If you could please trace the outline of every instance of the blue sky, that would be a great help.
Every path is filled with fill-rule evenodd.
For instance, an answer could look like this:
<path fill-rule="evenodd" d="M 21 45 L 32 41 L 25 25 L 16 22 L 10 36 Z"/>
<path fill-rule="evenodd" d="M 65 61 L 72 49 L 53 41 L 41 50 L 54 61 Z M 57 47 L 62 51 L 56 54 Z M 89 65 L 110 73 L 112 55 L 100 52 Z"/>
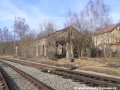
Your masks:
<path fill-rule="evenodd" d="M 6 26 L 8 29 L 13 30 L 13 26 L 15 18 L 15 16 L 16 14 L 16 17 L 22 17 L 26 19 L 26 21 L 29 25 L 31 29 L 34 29 L 39 30 L 39 24 L 42 22 L 46 20 L 53 20 L 56 24 L 58 29 L 62 28 L 64 25 L 66 13 L 69 9 L 72 11 L 78 12 L 82 10 L 85 6 L 87 4 L 88 0 L 0 0 L 0 28 L 2 28 Z M 113 19 L 113 23 L 117 23 L 120 19 L 120 0 L 104 0 L 106 4 L 108 4 L 109 5 L 111 9 L 111 13 L 110 15 Z M 14 14 L 12 12 L 16 13 Z"/>

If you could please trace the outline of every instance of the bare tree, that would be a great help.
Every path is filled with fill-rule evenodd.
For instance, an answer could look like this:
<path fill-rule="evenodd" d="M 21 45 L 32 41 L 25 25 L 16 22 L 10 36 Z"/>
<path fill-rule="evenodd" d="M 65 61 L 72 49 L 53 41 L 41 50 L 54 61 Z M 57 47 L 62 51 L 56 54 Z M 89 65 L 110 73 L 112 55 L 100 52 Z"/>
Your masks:
<path fill-rule="evenodd" d="M 55 23 L 51 22 L 48 22 L 45 26 L 44 24 L 45 30 L 45 32 L 47 36 L 49 35 L 49 38 L 48 36 L 47 38 L 48 46 L 47 44 L 48 51 L 48 55 L 50 59 L 56 58 L 55 57 L 55 48 L 54 50 L 56 40 L 56 36 L 55 35 L 51 35 L 52 33 L 56 31 L 56 27 Z"/>
<path fill-rule="evenodd" d="M 92 40 L 93 32 L 97 29 L 95 28 L 99 28 L 99 29 L 104 27 L 110 24 L 111 22 L 110 14 L 110 10 L 109 6 L 105 4 L 103 0 L 98 0 L 92 1 L 94 0 L 89 0 L 89 1 L 86 6 L 80 13 L 76 13 L 69 11 L 68 13 L 67 24 L 65 25 L 71 25 L 78 29 L 80 33 L 80 35 L 75 38 L 77 38 L 76 41 L 76 45 L 78 46 L 75 46 L 79 49 L 77 49 L 80 56 L 82 56 L 83 53 L 86 52 L 86 48 L 89 48 L 90 50 L 90 45 L 92 49 L 93 47 L 93 41 L 92 43 L 93 38 Z"/>
<path fill-rule="evenodd" d="M 73 17 L 74 22 L 73 26 L 74 24 L 74 28 L 75 26 L 79 32 L 83 32 L 81 31 L 86 30 L 87 26 L 86 18 L 85 15 L 85 11 L 84 10 L 79 13 L 74 13 L 73 15 L 74 19 Z"/>
<path fill-rule="evenodd" d="M 18 17 L 15 22 L 14 27 L 15 32 L 17 33 L 21 40 L 24 36 L 25 38 L 25 36 L 29 30 L 29 27 L 27 23 L 26 25 L 26 22 L 24 18 L 20 17 Z"/>
<path fill-rule="evenodd" d="M 40 24 L 40 32 L 37 37 L 39 40 L 41 38 L 49 35 L 56 31 L 56 26 L 55 21 L 54 23 L 51 19 L 51 21 L 44 21 L 44 22 Z"/>
<path fill-rule="evenodd" d="M 40 32 L 37 37 L 39 39 L 44 38 L 42 37 L 46 37 L 47 38 L 47 42 L 46 40 L 47 44 L 46 46 L 48 53 L 47 51 L 47 56 L 52 59 L 53 58 L 55 57 L 55 51 L 54 47 L 55 47 L 56 36 L 53 34 L 51 33 L 54 33 L 56 30 L 56 24 L 52 21 L 45 21 L 41 24 L 40 25 Z M 51 36 L 51 34 L 52 34 L 52 35 Z"/>
<path fill-rule="evenodd" d="M 105 27 L 106 26 L 111 24 L 112 20 L 110 16 L 110 9 L 108 5 L 104 3 L 104 0 L 94 0 L 96 1 L 92 0 L 89 0 L 89 1 L 86 6 L 85 9 L 86 13 L 85 11 L 86 15 L 85 13 L 87 24 L 88 31 L 89 30 L 92 32 L 97 31 L 95 30 L 99 28 L 100 29 L 101 29 Z M 91 48 L 93 48 L 93 38 L 92 39 Z M 106 46 L 106 44 L 104 40 L 103 46 Z M 106 56 L 106 55 L 104 52 L 105 56 Z M 92 36 L 93 37 L 93 33 Z M 104 50 L 105 52 L 105 49 Z"/>
<path fill-rule="evenodd" d="M 94 18 L 98 21 L 96 21 L 97 23 L 97 27 L 102 28 L 106 26 L 111 24 L 112 20 L 110 16 L 110 8 L 106 3 L 105 5 L 104 0 L 96 0 L 95 5 L 95 17 L 97 18 Z"/>
<path fill-rule="evenodd" d="M 82 57 L 84 53 L 84 57 L 86 52 L 87 52 L 89 45 L 91 42 L 91 37 L 90 33 L 91 35 L 90 31 L 87 30 L 87 26 L 85 12 L 84 10 L 79 13 L 70 12 L 69 10 L 68 15 L 68 17 L 66 21 L 68 22 L 66 22 L 67 24 L 65 25 L 69 25 L 75 27 L 79 32 L 79 33 L 75 38 L 73 41 L 71 38 L 70 36 L 70 42 L 72 40 L 72 48 L 71 50 L 76 51 L 77 50 L 78 57 Z M 74 52 L 75 53 L 74 51 L 72 54 L 72 56 Z M 71 43 L 70 44 L 71 46 Z"/>
<path fill-rule="evenodd" d="M 85 9 L 85 13 L 86 17 L 87 25 L 88 30 L 92 31 L 95 30 L 95 22 L 96 24 L 95 20 L 96 22 L 95 15 L 95 5 L 93 1 L 94 0 L 89 0 L 89 1 L 86 6 Z"/>
<path fill-rule="evenodd" d="M 18 47 L 20 51 L 22 50 L 20 50 L 20 45 L 18 45 L 22 43 L 22 39 L 24 39 L 26 36 L 30 28 L 29 27 L 28 24 L 26 24 L 25 18 L 19 17 L 17 19 L 15 19 L 15 23 L 14 23 L 14 33 L 16 33 L 20 37 L 20 40 L 17 38 L 17 40 L 19 40 L 19 41 L 15 41 L 15 34 L 14 34 L 14 54 L 15 54 L 15 56 L 18 56 Z M 20 43 L 18 44 L 18 43 Z"/>
<path fill-rule="evenodd" d="M 18 52 L 17 52 L 19 57 L 30 58 L 28 57 L 33 57 L 34 53 L 34 48 L 35 36 L 36 38 L 35 33 L 31 32 L 29 32 L 23 39 L 17 42 L 18 48 Z"/>
<path fill-rule="evenodd" d="M 94 0 L 89 0 L 89 1 L 86 6 L 85 9 L 86 13 L 85 11 L 86 15 L 86 19 L 88 23 L 87 26 L 88 24 L 88 29 L 92 31 L 95 31 L 97 27 L 98 28 L 102 28 L 110 24 L 111 24 L 112 20 L 110 16 L 110 9 L 108 5 L 104 3 L 104 0 L 98 0 L 92 1 Z"/>
<path fill-rule="evenodd" d="M 95 16 L 97 21 L 95 22 L 97 23 L 96 27 L 100 27 L 98 28 L 101 29 L 111 24 L 112 20 L 110 16 L 110 7 L 106 4 L 105 4 L 103 0 L 96 0 L 95 5 L 96 6 L 95 9 Z M 103 52 L 104 52 L 104 56 L 107 57 L 107 50 L 109 47 L 108 41 L 110 40 L 108 40 L 109 36 L 108 35 L 104 35 L 102 42 Z"/>
<path fill-rule="evenodd" d="M 0 29 L 0 43 L 1 49 L 0 47 L 1 51 L 0 49 L 1 52 L 0 52 L 2 55 L 5 54 L 12 54 L 13 50 L 13 44 L 11 43 L 13 39 L 13 36 L 12 35 L 6 27 L 2 29 Z"/>

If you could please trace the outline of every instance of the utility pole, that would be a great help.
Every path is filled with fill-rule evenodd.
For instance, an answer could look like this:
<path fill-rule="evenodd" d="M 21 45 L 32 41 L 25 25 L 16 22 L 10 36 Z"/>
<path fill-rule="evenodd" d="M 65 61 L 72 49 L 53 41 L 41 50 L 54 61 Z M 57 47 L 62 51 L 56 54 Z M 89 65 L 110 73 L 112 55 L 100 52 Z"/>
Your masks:
<path fill-rule="evenodd" d="M 16 20 L 16 16 L 15 12 L 11 12 L 15 15 L 14 28 L 14 56 L 16 56 L 16 48 L 15 35 L 15 28 Z"/>

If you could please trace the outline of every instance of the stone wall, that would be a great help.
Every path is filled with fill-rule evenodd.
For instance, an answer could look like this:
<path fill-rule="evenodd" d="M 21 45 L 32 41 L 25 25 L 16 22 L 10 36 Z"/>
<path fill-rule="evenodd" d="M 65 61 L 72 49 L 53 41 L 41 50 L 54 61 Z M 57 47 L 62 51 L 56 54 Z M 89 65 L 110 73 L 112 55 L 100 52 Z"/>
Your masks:
<path fill-rule="evenodd" d="M 67 27 L 67 28 L 57 31 L 52 34 L 45 37 L 37 41 L 35 45 L 36 45 L 36 54 L 34 55 L 39 56 L 45 56 L 49 58 L 56 58 L 57 55 L 62 56 L 67 58 L 71 58 L 71 53 L 73 53 L 73 51 L 70 46 L 70 27 Z M 72 27 L 71 29 L 72 37 L 71 37 L 73 41 L 74 38 L 75 40 L 74 35 L 78 34 L 78 31 L 74 28 Z"/>

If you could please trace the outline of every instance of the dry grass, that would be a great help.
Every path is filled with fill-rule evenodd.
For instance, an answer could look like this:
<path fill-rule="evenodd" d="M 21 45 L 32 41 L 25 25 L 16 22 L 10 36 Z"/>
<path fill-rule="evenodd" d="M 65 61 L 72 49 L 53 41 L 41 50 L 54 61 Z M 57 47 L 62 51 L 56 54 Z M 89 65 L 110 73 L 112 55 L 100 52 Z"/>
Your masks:
<path fill-rule="evenodd" d="M 76 59 L 75 62 L 71 63 L 68 59 L 64 58 L 60 59 L 57 61 L 50 60 L 45 58 L 35 57 L 37 58 L 33 58 L 30 60 L 34 61 L 48 64 L 53 65 L 60 66 L 71 67 L 69 66 L 77 64 L 80 66 L 77 68 L 84 70 L 89 70 L 93 71 L 100 72 L 113 75 L 117 75 L 120 76 L 120 67 L 118 68 L 108 67 L 107 64 L 109 63 L 113 63 L 114 62 L 120 65 L 120 59 L 110 58 L 112 59 L 108 58 L 84 58 Z"/>
<path fill-rule="evenodd" d="M 80 58 L 75 60 L 75 62 L 71 63 L 69 59 L 64 58 L 57 60 L 59 61 L 50 60 L 46 58 L 36 57 L 27 59 L 28 60 L 36 62 L 39 62 L 52 65 L 61 66 L 67 67 L 71 67 L 71 65 L 79 64 L 78 65 L 80 66 L 77 68 L 84 70 L 88 70 L 93 71 L 100 72 L 113 75 L 117 75 L 120 76 L 120 68 L 119 66 L 119 68 L 112 67 L 108 67 L 108 64 L 115 63 L 119 65 L 120 66 L 120 60 L 120 59 L 110 58 Z"/>

